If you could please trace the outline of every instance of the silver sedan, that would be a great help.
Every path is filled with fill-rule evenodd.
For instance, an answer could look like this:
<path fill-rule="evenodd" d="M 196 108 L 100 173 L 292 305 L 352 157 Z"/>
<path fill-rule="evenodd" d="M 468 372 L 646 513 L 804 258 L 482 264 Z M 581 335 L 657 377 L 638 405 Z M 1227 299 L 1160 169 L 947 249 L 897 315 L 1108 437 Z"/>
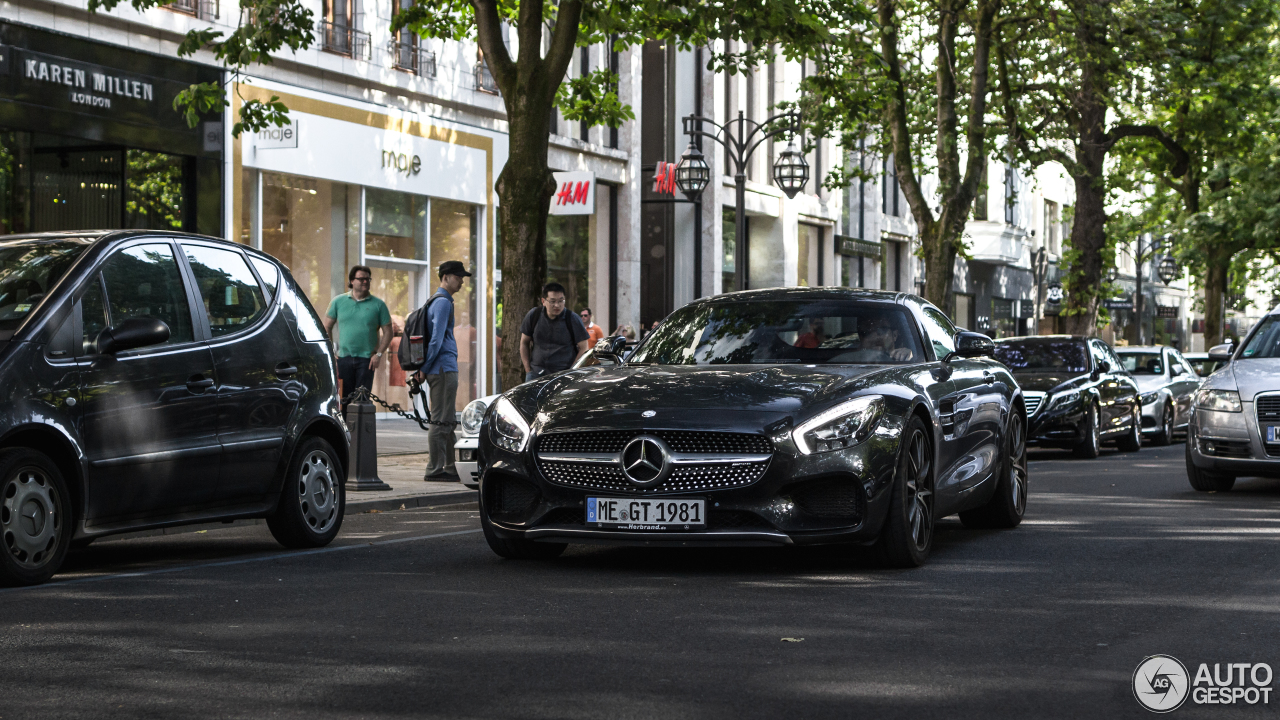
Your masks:
<path fill-rule="evenodd" d="M 1125 366 L 1137 382 L 1141 393 L 1142 411 L 1142 432 L 1157 445 L 1168 445 L 1176 432 L 1184 432 L 1191 418 L 1193 396 L 1202 379 L 1175 348 L 1160 346 L 1131 346 L 1114 348 Z"/>

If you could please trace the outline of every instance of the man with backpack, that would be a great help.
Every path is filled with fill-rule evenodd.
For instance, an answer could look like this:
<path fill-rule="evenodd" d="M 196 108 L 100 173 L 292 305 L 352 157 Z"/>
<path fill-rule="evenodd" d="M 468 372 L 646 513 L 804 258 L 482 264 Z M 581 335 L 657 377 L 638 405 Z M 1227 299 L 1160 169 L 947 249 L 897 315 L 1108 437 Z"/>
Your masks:
<path fill-rule="evenodd" d="M 454 465 L 454 428 L 458 382 L 458 353 L 454 333 L 454 317 L 452 297 L 461 289 L 465 278 L 471 276 L 462 263 L 456 260 L 444 262 L 439 268 L 440 286 L 422 310 L 425 316 L 421 335 L 416 338 L 422 348 L 422 363 L 416 375 L 420 381 L 424 375 L 428 389 L 429 417 L 432 422 L 427 436 L 429 457 L 425 481 L 459 481 Z M 406 335 L 410 335 L 415 331 L 410 320 L 406 320 Z"/>
<path fill-rule="evenodd" d="M 553 282 L 545 285 L 542 291 L 542 305 L 531 310 L 524 318 L 520 326 L 521 338 L 520 356 L 526 371 L 526 382 L 546 374 L 569 369 L 577 359 L 588 350 L 590 335 L 577 314 L 566 311 L 565 289 L 561 284 Z"/>

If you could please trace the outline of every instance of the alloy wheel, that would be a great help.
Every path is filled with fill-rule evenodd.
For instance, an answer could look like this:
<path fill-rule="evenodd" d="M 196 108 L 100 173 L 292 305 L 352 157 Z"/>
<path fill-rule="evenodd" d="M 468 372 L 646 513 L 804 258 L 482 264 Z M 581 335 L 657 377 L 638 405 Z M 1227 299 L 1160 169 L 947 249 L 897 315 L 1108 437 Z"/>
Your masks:
<path fill-rule="evenodd" d="M 62 522 L 60 498 L 50 479 L 37 468 L 27 467 L 20 470 L 4 484 L 0 517 L 4 547 L 16 564 L 25 569 L 39 569 L 55 556 Z"/>
<path fill-rule="evenodd" d="M 932 515 L 933 495 L 931 485 L 931 453 L 923 433 L 917 431 L 912 437 L 908 447 L 907 464 L 907 476 L 905 485 L 906 499 L 908 506 L 908 520 L 912 541 L 917 549 L 923 551 L 929 547 L 932 530 L 933 519 Z"/>
<path fill-rule="evenodd" d="M 330 457 L 325 453 L 317 450 L 308 454 L 301 466 L 297 482 L 300 508 L 309 527 L 316 533 L 322 533 L 330 527 L 337 515 L 337 489 Z"/>
<path fill-rule="evenodd" d="M 1091 406 L 1089 411 L 1091 420 L 1091 435 L 1090 440 L 1095 456 L 1100 448 L 1100 436 L 1101 432 L 1100 425 L 1100 414 L 1096 406 Z"/>
<path fill-rule="evenodd" d="M 1024 513 L 1027 499 L 1028 485 L 1027 451 L 1023 435 L 1024 429 L 1020 419 L 1015 419 L 1011 426 L 1009 438 L 1011 455 L 1009 484 L 1012 495 L 1013 506 L 1019 517 Z"/>
<path fill-rule="evenodd" d="M 1163 421 L 1163 437 L 1166 439 L 1171 440 L 1174 432 L 1174 414 L 1172 406 L 1166 406 Z"/>

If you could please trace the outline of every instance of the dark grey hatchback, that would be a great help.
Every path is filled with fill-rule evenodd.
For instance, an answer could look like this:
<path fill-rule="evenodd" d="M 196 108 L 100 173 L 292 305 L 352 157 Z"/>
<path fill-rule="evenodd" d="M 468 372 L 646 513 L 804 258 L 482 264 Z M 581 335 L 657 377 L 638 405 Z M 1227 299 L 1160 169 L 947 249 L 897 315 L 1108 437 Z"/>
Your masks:
<path fill-rule="evenodd" d="M 0 560 L 0 584 L 36 584 L 55 574 L 69 548 L 102 536 L 141 529 L 238 518 L 265 517 L 275 538 L 287 547 L 320 547 L 335 538 L 342 521 L 348 439 L 336 390 L 335 363 L 320 321 L 286 269 L 265 254 L 222 240 L 179 233 L 112 231 L 0 236 Z"/>

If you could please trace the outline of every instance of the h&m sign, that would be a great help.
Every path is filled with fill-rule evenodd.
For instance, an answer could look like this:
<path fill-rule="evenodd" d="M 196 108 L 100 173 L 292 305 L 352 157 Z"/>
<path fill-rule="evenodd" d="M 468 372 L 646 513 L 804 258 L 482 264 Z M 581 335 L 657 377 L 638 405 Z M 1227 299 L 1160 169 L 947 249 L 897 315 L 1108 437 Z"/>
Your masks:
<path fill-rule="evenodd" d="M 550 215 L 594 215 L 595 203 L 595 174 L 590 171 L 577 171 L 573 172 L 553 172 L 557 188 L 556 194 L 553 196 L 550 208 Z"/>

